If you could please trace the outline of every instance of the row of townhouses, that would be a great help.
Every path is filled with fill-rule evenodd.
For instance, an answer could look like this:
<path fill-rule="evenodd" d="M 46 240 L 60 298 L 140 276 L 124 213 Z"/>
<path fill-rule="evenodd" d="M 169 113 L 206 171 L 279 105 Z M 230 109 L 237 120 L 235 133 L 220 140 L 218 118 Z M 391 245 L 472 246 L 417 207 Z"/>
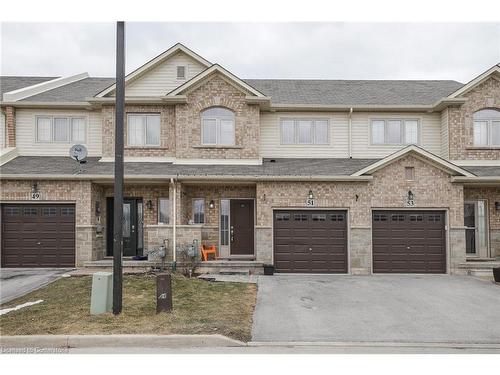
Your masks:
<path fill-rule="evenodd" d="M 273 264 L 277 273 L 465 273 L 470 265 L 500 257 L 500 63 L 465 84 L 447 80 L 330 80 L 242 79 L 178 43 L 126 76 L 125 123 L 124 258 L 144 255 L 167 243 L 169 261 L 175 257 L 172 249 L 194 243 L 217 246 L 218 261 L 236 265 L 253 265 L 256 273 L 263 264 Z M 66 77 L 1 76 L 1 267 L 84 267 L 106 261 L 112 254 L 115 93 L 114 78 L 100 78 L 82 74 Z M 77 143 L 85 146 L 89 154 L 81 165 L 69 157 L 69 148 Z"/>

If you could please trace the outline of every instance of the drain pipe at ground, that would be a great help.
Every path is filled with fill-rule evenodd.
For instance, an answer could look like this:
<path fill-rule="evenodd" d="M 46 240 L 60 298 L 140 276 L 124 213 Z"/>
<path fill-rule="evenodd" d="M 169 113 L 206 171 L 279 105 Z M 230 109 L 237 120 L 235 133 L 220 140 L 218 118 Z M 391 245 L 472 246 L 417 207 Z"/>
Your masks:
<path fill-rule="evenodd" d="M 176 205 L 176 200 L 177 196 L 176 191 L 176 184 L 173 178 L 171 178 L 170 182 L 171 182 L 173 189 L 173 218 L 172 239 L 172 250 L 173 254 L 172 271 L 176 271 L 176 221 L 177 217 L 176 210 L 177 212 Z"/>

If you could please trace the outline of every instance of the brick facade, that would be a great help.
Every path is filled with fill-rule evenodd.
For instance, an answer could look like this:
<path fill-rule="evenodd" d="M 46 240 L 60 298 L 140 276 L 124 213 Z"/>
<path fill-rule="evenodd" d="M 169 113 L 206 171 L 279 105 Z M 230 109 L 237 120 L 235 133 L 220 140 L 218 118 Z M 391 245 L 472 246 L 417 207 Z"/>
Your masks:
<path fill-rule="evenodd" d="M 467 100 L 463 105 L 459 106 L 449 107 L 448 112 L 449 152 L 450 159 L 455 160 L 500 160 L 500 148 L 490 148 L 474 147 L 473 142 L 473 115 L 476 111 L 487 108 L 495 108 L 500 109 L 500 82 L 496 77 L 492 77 L 487 80 L 463 95 Z"/>
<path fill-rule="evenodd" d="M 256 105 L 248 105 L 245 100 L 246 95 L 218 75 L 211 76 L 202 84 L 186 94 L 187 98 L 187 104 L 176 105 L 176 135 L 177 145 L 176 154 L 177 158 L 252 159 L 259 159 L 260 108 Z M 214 106 L 223 106 L 235 112 L 235 147 L 201 147 L 201 111 Z"/>
<path fill-rule="evenodd" d="M 415 194 L 416 209 L 429 208 L 447 210 L 450 230 L 457 232 L 456 237 L 465 236 L 463 229 L 463 189 L 461 185 L 451 183 L 450 176 L 445 172 L 413 156 L 409 155 L 373 173 L 373 180 L 368 182 L 262 182 L 257 184 L 257 195 L 258 259 L 267 262 L 271 260 L 272 248 L 271 234 L 273 208 L 298 207 L 306 207 L 306 199 L 309 189 L 313 191 L 317 208 L 340 209 L 348 209 L 350 233 L 350 250 L 351 272 L 365 274 L 371 272 L 371 209 L 376 208 L 404 208 L 404 199 L 409 189 Z M 451 270 L 455 270 L 459 263 L 465 261 L 465 242 L 461 245 L 458 239 L 453 247 L 450 242 Z M 405 168 L 409 166 L 415 167 L 415 180 L 410 182 L 405 179 Z"/>
<path fill-rule="evenodd" d="M 15 108 L 11 106 L 7 106 L 3 109 L 5 116 L 5 147 L 16 147 L 16 129 L 15 125 L 16 123 Z"/>
<path fill-rule="evenodd" d="M 166 105 L 125 105 L 124 136 L 124 155 L 127 157 L 171 157 L 175 156 L 175 138 L 171 135 L 175 134 L 175 107 Z M 150 147 L 127 146 L 127 114 L 132 114 L 134 113 L 147 113 L 160 114 L 160 146 Z M 114 157 L 114 143 L 115 121 L 115 106 L 103 106 L 102 111 L 102 157 Z"/>

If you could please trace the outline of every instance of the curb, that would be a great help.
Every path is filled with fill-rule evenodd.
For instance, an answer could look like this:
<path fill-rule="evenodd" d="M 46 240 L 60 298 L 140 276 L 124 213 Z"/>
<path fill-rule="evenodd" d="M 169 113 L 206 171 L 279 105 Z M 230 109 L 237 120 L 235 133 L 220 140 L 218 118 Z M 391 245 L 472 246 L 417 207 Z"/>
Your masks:
<path fill-rule="evenodd" d="M 252 347 L 264 347 L 283 346 L 298 347 L 302 346 L 327 347 L 387 347 L 428 348 L 453 348 L 459 349 L 463 348 L 490 349 L 500 349 L 500 343 L 466 343 L 444 342 L 372 342 L 368 341 L 354 342 L 322 342 L 292 341 L 282 342 L 251 341 L 247 343 L 247 346 Z"/>
<path fill-rule="evenodd" d="M 50 348 L 79 348 L 102 347 L 143 347 L 176 348 L 209 347 L 238 347 L 247 346 L 246 343 L 220 335 L 130 335 L 124 334 L 122 335 L 36 335 L 14 336 L 4 336 L 0 337 L 0 348 L 19 348 L 23 347 Z"/>

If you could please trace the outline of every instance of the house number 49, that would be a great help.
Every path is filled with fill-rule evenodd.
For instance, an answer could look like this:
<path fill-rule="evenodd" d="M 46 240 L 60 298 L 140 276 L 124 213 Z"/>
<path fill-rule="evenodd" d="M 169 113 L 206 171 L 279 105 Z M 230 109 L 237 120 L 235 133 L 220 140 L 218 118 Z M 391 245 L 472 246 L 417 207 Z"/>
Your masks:
<path fill-rule="evenodd" d="M 31 195 L 31 200 L 40 200 L 41 198 L 41 194 L 38 192 L 32 192 Z"/>

